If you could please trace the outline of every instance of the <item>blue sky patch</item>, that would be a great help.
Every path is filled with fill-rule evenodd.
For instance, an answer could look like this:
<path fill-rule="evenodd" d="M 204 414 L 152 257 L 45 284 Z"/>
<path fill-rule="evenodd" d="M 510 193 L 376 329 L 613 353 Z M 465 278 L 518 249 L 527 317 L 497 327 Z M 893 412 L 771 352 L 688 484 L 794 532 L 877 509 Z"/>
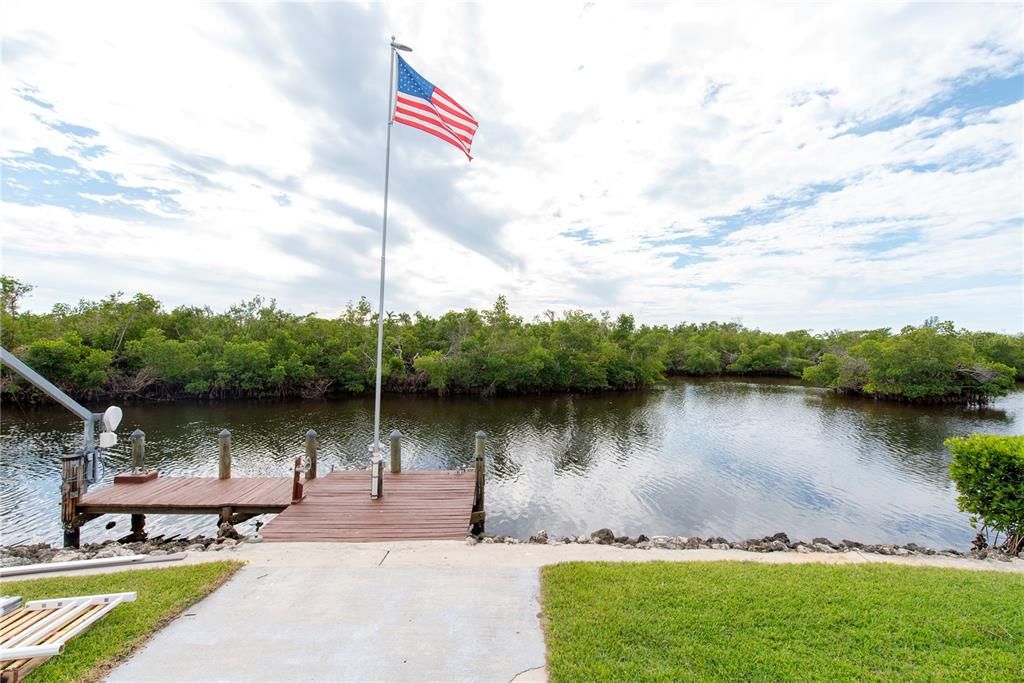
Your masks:
<path fill-rule="evenodd" d="M 680 253 L 678 254 L 669 254 L 666 256 L 675 256 L 675 259 L 672 264 L 672 268 L 679 269 L 684 268 L 687 266 L 708 261 L 712 259 L 698 254 Z"/>
<path fill-rule="evenodd" d="M 718 236 L 685 232 L 675 237 L 651 238 L 644 238 L 645 244 L 655 248 L 659 247 L 685 245 L 693 247 L 707 246 L 719 243 L 721 238 Z"/>
<path fill-rule="evenodd" d="M 758 206 L 748 207 L 737 213 L 713 216 L 704 219 L 705 223 L 714 226 L 717 232 L 730 232 L 751 225 L 773 223 L 782 220 L 795 210 L 809 207 L 815 204 L 822 195 L 840 191 L 845 187 L 845 183 L 830 183 L 824 182 L 807 185 L 792 195 L 784 197 L 770 195 Z"/>
<path fill-rule="evenodd" d="M 39 107 L 50 110 L 54 110 L 54 104 L 44 101 L 25 91 L 18 91 L 19 96 L 23 99 Z"/>
<path fill-rule="evenodd" d="M 104 171 L 94 172 L 84 168 L 73 158 L 54 154 L 43 148 L 36 148 L 32 153 L 11 156 L 2 159 L 4 200 L 29 206 L 50 205 L 64 207 L 77 211 L 125 219 L 159 220 L 163 218 L 132 201 L 137 200 L 155 201 L 163 211 L 170 213 L 185 213 L 174 197 L 179 191 L 147 187 L 136 187 L 122 184 L 118 177 Z"/>
<path fill-rule="evenodd" d="M 852 246 L 854 249 L 876 255 L 880 255 L 890 251 L 919 241 L 921 237 L 920 229 L 914 228 L 909 229 L 885 233 L 878 236 L 873 240 Z"/>
<path fill-rule="evenodd" d="M 835 136 L 848 135 L 862 136 L 877 132 L 888 131 L 908 124 L 919 118 L 936 117 L 945 113 L 952 113 L 959 117 L 974 111 L 984 111 L 1013 104 L 1024 99 L 1024 73 L 1019 72 L 1012 75 L 993 75 L 983 76 L 976 74 L 966 76 L 950 81 L 947 89 L 941 94 L 914 111 L 887 115 L 877 119 L 858 123 Z M 928 137 L 926 133 L 920 137 Z M 931 134 L 938 135 L 939 131 Z"/>
<path fill-rule="evenodd" d="M 88 127 L 60 121 L 52 124 L 47 124 L 53 129 L 66 134 L 78 137 L 93 137 L 98 135 L 98 131 Z"/>
<path fill-rule="evenodd" d="M 570 231 L 565 231 L 561 233 L 564 236 L 576 239 L 591 246 L 609 243 L 610 240 L 595 238 L 590 228 L 584 228 Z"/>
<path fill-rule="evenodd" d="M 110 149 L 105 145 L 81 145 L 73 147 L 77 153 L 83 157 L 88 158 L 96 158 L 105 155 Z"/>

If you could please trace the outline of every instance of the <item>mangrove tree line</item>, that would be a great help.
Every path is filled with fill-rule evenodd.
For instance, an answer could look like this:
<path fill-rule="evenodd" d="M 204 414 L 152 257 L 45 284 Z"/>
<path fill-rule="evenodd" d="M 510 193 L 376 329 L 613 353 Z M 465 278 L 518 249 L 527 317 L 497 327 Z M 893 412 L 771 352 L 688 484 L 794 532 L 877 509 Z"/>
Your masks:
<path fill-rule="evenodd" d="M 670 375 L 770 375 L 800 377 L 814 385 L 887 399 L 928 402 L 982 403 L 1007 392 L 1015 380 L 1024 378 L 1024 336 L 956 329 L 952 323 L 932 320 L 894 332 L 889 329 L 771 333 L 732 323 L 685 323 L 674 326 L 637 325 L 632 315 L 594 315 L 577 310 L 546 314 L 528 322 L 512 314 L 503 296 L 490 309 L 451 311 L 437 317 L 422 314 L 388 313 L 385 322 L 384 378 L 386 391 L 499 394 L 551 391 L 595 391 L 644 387 Z M 168 310 L 151 296 L 113 294 L 101 300 L 57 305 L 46 314 L 23 312 L 19 305 L 31 286 L 3 276 L 0 333 L 3 345 L 73 395 L 163 398 L 189 397 L 208 398 L 358 394 L 373 390 L 376 315 L 366 298 L 350 305 L 336 318 L 291 314 L 259 296 L 218 313 L 207 307 L 183 306 Z M 31 389 L 5 371 L 1 389 L 6 400 L 33 400 Z"/>

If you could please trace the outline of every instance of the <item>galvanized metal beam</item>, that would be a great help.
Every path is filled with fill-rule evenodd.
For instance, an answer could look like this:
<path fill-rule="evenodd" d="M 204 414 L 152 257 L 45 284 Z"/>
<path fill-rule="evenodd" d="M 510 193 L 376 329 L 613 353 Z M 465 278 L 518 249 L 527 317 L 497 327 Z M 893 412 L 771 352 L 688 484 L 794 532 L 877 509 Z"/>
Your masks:
<path fill-rule="evenodd" d="M 27 380 L 40 390 L 49 396 L 90 425 L 97 419 L 97 415 L 84 407 L 74 400 L 64 392 L 4 348 L 0 347 L 0 362 Z"/>

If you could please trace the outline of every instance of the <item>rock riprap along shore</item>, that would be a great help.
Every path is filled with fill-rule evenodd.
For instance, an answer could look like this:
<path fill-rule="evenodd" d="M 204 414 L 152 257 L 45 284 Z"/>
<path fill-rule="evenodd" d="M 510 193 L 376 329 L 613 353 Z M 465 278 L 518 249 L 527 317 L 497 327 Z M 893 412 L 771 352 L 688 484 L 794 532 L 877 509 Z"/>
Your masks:
<path fill-rule="evenodd" d="M 811 541 L 791 540 L 787 534 L 780 532 L 770 536 L 739 541 L 730 541 L 721 537 L 649 536 L 642 534 L 634 537 L 615 534 L 611 529 L 602 528 L 588 535 L 555 537 L 541 530 L 524 540 L 509 536 L 484 535 L 479 537 L 467 536 L 467 543 L 471 545 L 500 543 L 509 544 L 539 544 L 543 545 L 584 544 L 606 545 L 621 548 L 683 550 L 707 549 L 726 550 L 739 550 L 764 553 L 778 552 L 823 553 L 859 552 L 891 556 L 908 556 L 919 555 L 985 559 L 999 559 L 1008 561 L 1013 558 L 997 549 L 977 549 L 965 552 L 954 549 L 934 549 L 910 543 L 904 545 L 892 544 L 867 544 L 845 538 L 837 543 L 823 537 L 815 537 Z"/>
<path fill-rule="evenodd" d="M 940 556 L 1010 561 L 1012 557 L 998 549 L 984 548 L 962 551 L 951 549 L 938 550 L 914 544 L 868 544 L 846 539 L 836 542 L 823 537 L 815 537 L 810 541 L 792 540 L 784 533 L 738 541 L 730 541 L 722 537 L 648 536 L 642 534 L 634 537 L 615 534 L 611 529 L 603 528 L 588 535 L 555 537 L 544 531 L 538 531 L 527 539 L 498 535 L 467 536 L 466 544 L 536 544 L 545 545 L 588 544 L 637 549 L 693 550 L 697 549 L 738 550 L 765 553 L 777 552 L 822 553 L 860 552 L 891 556 Z M 190 538 L 156 538 L 145 541 L 123 542 L 112 540 L 94 544 L 86 543 L 79 549 L 64 549 L 44 543 L 0 546 L 0 566 L 12 566 L 136 555 L 166 555 L 183 552 L 212 552 L 237 549 L 239 545 L 252 539 L 243 537 L 236 538 L 195 536 Z"/>
<path fill-rule="evenodd" d="M 228 538 L 215 539 L 202 536 L 197 536 L 190 538 L 156 539 L 123 543 L 113 540 L 95 544 L 85 543 L 78 549 L 69 549 L 53 547 L 46 543 L 0 546 L 0 566 L 14 566 L 138 555 L 168 555 L 183 552 L 207 552 L 229 550 L 237 548 L 239 540 Z"/>

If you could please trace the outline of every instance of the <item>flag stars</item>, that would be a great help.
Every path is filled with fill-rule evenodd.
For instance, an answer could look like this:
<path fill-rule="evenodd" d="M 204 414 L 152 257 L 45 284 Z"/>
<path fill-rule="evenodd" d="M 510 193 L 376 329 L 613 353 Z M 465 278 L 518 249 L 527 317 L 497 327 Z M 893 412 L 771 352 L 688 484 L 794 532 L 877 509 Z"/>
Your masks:
<path fill-rule="evenodd" d="M 408 64 L 401 56 L 398 56 L 398 76 L 397 83 L 399 91 L 404 92 L 410 95 L 424 99 L 429 100 L 434 90 L 435 86 L 420 75 L 413 69 Z"/>

